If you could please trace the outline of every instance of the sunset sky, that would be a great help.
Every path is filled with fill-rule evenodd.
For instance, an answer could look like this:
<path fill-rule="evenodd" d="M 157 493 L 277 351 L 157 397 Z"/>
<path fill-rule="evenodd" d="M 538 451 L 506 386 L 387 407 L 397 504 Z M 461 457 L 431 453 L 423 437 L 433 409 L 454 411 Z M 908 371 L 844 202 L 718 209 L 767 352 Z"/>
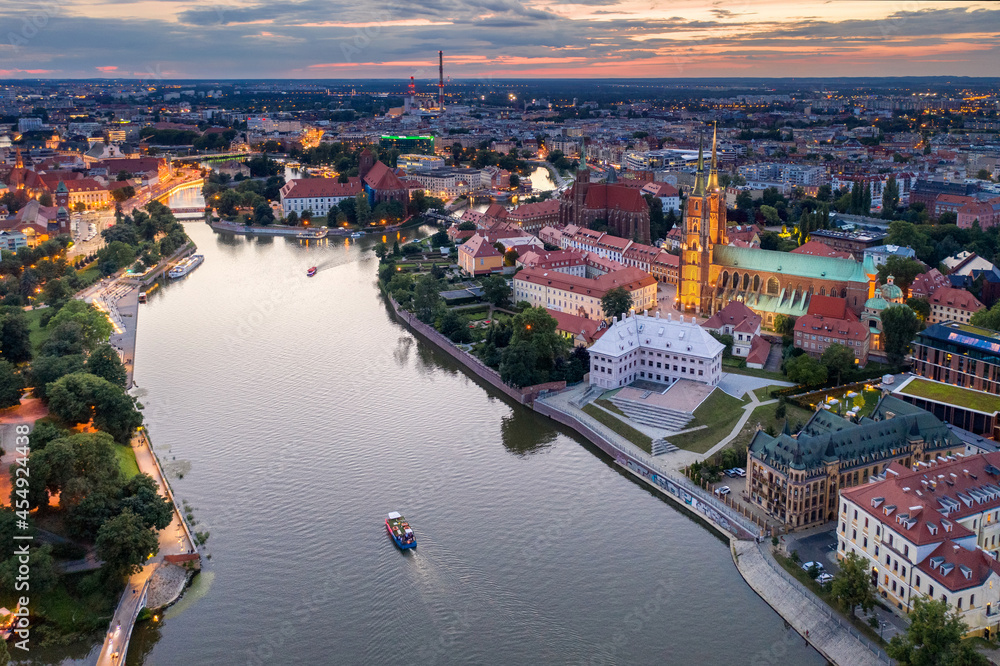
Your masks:
<path fill-rule="evenodd" d="M 792 76 L 999 75 L 1000 69 L 1000 3 L 986 2 L 734 0 L 730 2 L 693 2 L 684 0 L 438 0 L 380 3 L 337 0 L 230 0 L 217 5 L 186 0 L 29 0 L 0 6 L 0 78 L 378 78 L 436 78 L 436 51 L 445 50 L 447 75 L 459 78 Z"/>

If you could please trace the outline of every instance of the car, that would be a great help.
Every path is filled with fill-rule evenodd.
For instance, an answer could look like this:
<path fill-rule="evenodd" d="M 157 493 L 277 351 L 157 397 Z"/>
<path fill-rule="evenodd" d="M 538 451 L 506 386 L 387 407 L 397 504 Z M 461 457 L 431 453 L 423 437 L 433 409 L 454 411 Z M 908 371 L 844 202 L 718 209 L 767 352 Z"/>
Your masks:
<path fill-rule="evenodd" d="M 817 576 L 816 581 L 821 584 L 825 584 L 834 580 L 834 576 L 828 573 L 824 572 Z"/>
<path fill-rule="evenodd" d="M 808 571 L 815 566 L 821 574 L 825 571 L 823 566 L 820 562 L 810 561 L 802 564 L 801 567 L 804 571 Z"/>
<path fill-rule="evenodd" d="M 732 471 L 735 475 L 741 477 L 745 477 L 746 475 L 746 471 L 742 468 L 734 468 Z"/>
<path fill-rule="evenodd" d="M 734 476 L 731 469 L 726 469 L 722 471 L 724 475 L 731 478 Z"/>
<path fill-rule="evenodd" d="M 722 486 L 714 490 L 714 493 L 720 496 L 724 496 L 730 493 L 731 489 L 727 486 Z"/>

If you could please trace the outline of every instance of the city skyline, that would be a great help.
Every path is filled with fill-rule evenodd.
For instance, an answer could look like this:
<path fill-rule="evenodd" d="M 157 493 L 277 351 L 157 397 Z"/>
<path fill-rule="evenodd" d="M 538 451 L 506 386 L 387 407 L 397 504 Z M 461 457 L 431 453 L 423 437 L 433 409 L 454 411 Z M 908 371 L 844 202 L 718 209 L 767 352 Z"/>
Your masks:
<path fill-rule="evenodd" d="M 388 5 L 373 9 L 312 0 L 276 3 L 238 2 L 207 7 L 186 1 L 152 0 L 128 4 L 112 0 L 94 3 L 68 0 L 57 4 L 28 3 L 6 8 L 0 16 L 10 28 L 0 41 L 5 63 L 0 69 L 1 78 L 96 78 L 153 79 L 190 78 L 432 78 L 436 73 L 436 50 L 445 49 L 447 75 L 454 78 L 640 78 L 854 76 L 994 75 L 999 40 L 1000 8 L 987 2 L 753 2 L 728 3 L 679 2 L 664 10 L 636 0 L 621 0 L 615 3 L 475 0 L 460 7 L 442 0 L 416 6 Z"/>

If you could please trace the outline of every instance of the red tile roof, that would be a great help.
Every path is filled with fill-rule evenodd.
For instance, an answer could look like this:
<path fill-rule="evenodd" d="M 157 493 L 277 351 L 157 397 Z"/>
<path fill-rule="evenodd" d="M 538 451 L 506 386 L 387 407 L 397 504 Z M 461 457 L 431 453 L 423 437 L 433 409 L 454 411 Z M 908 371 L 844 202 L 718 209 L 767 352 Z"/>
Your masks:
<path fill-rule="evenodd" d="M 399 177 L 388 167 L 380 161 L 377 161 L 365 176 L 364 181 L 370 188 L 376 191 L 395 191 L 407 189 L 401 181 Z"/>
<path fill-rule="evenodd" d="M 819 241 L 811 240 L 801 246 L 791 251 L 792 253 L 812 255 L 813 256 L 830 257 L 846 259 L 853 259 L 852 253 L 837 250 Z"/>
<path fill-rule="evenodd" d="M 725 326 L 736 326 L 748 320 L 755 321 L 758 327 L 761 321 L 761 317 L 755 313 L 743 303 L 739 301 L 730 301 L 726 306 L 717 312 L 705 322 L 701 324 L 702 327 L 711 330 L 718 330 Z"/>
<path fill-rule="evenodd" d="M 590 209 L 613 209 L 641 213 L 644 209 L 648 211 L 648 206 L 640 191 L 636 189 L 617 185 L 595 184 L 588 188 L 584 207 Z"/>
<path fill-rule="evenodd" d="M 795 331 L 805 334 L 820 334 L 842 340 L 852 340 L 859 341 L 868 339 L 870 334 L 868 325 L 857 321 L 826 318 L 814 315 L 805 315 L 796 320 Z"/>
<path fill-rule="evenodd" d="M 355 196 L 362 191 L 360 179 L 352 176 L 347 183 L 339 183 L 336 179 L 328 178 L 318 178 L 296 179 L 292 180 L 282 188 L 284 198 L 311 198 Z"/>
<path fill-rule="evenodd" d="M 752 341 L 750 351 L 746 359 L 746 364 L 758 364 L 762 366 L 765 364 L 770 353 L 771 344 L 761 336 L 755 336 Z"/>
<path fill-rule="evenodd" d="M 501 256 L 501 254 L 487 239 L 477 233 L 464 243 L 459 246 L 459 250 L 465 254 L 471 255 L 474 258 Z"/>
<path fill-rule="evenodd" d="M 603 322 L 599 320 L 590 319 L 580 316 L 556 310 L 546 310 L 557 322 L 557 331 L 568 333 L 574 336 L 581 336 L 588 345 L 592 344 L 603 335 L 607 328 L 602 328 Z"/>
<path fill-rule="evenodd" d="M 975 312 L 985 307 L 977 298 L 967 291 L 951 287 L 940 287 L 933 292 L 929 299 L 932 306 L 935 305 L 960 309 L 970 312 Z"/>
<path fill-rule="evenodd" d="M 807 314 L 820 316 L 832 319 L 840 319 L 852 321 L 858 321 L 857 316 L 848 308 L 846 299 L 837 297 L 814 295 L 811 297 L 808 309 Z"/>

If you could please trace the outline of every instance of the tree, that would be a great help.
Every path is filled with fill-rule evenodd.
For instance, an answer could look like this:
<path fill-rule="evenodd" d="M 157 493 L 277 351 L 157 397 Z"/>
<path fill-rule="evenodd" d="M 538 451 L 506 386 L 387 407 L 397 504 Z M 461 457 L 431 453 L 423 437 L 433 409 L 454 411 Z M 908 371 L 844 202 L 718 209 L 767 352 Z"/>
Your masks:
<path fill-rule="evenodd" d="M 6 360 L 0 359 L 0 409 L 18 405 L 20 402 L 24 387 L 23 379 L 12 364 Z"/>
<path fill-rule="evenodd" d="M 988 309 L 982 309 L 973 314 L 969 322 L 975 326 L 996 330 L 1000 330 L 1000 301 Z"/>
<path fill-rule="evenodd" d="M 141 517 L 137 515 L 130 509 L 125 509 L 122 513 L 104 523 L 98 532 L 95 544 L 98 555 L 110 573 L 123 577 L 140 571 L 144 562 L 158 551 L 158 540 L 154 533 L 146 527 Z"/>
<path fill-rule="evenodd" d="M 762 205 L 759 210 L 769 225 L 775 225 L 780 224 L 780 220 L 777 209 L 772 206 Z"/>
<path fill-rule="evenodd" d="M 629 312 L 633 305 L 633 301 L 631 293 L 622 287 L 615 287 L 607 292 L 601 299 L 601 305 L 605 318 L 619 316 Z"/>
<path fill-rule="evenodd" d="M 789 380 L 797 384 L 819 384 L 825 382 L 828 376 L 828 372 L 826 366 L 806 354 L 802 354 L 793 358 L 786 362 L 786 373 Z"/>
<path fill-rule="evenodd" d="M 904 305 L 893 305 L 882 311 L 881 316 L 883 335 L 884 347 L 889 364 L 898 367 L 903 363 L 910 344 L 916 334 L 920 329 L 920 324 L 912 309 Z"/>
<path fill-rule="evenodd" d="M 372 219 L 372 213 L 367 194 L 364 192 L 359 192 L 354 199 L 355 203 L 355 215 L 357 224 L 364 226 L 370 223 Z"/>
<path fill-rule="evenodd" d="M 871 582 L 870 574 L 865 561 L 854 552 L 850 552 L 840 563 L 840 573 L 834 580 L 832 584 L 832 595 L 842 606 L 849 613 L 859 606 L 866 612 L 872 609 L 876 602 L 873 586 Z"/>
<path fill-rule="evenodd" d="M 905 633 L 894 636 L 887 647 L 887 654 L 901 666 L 986 666 L 990 662 L 969 644 L 961 641 L 968 627 L 956 613 L 952 612 L 947 602 L 916 596 L 913 600 L 913 607 L 909 615 L 910 624 Z"/>
<path fill-rule="evenodd" d="M 262 202 L 255 206 L 254 211 L 254 224 L 261 226 L 267 226 L 273 223 L 275 218 L 272 208 L 266 203 Z"/>
<path fill-rule="evenodd" d="M 978 170 L 976 177 L 977 179 L 982 180 L 992 181 L 992 176 L 988 169 L 983 168 Z"/>
<path fill-rule="evenodd" d="M 506 347 L 502 353 L 499 369 L 502 381 L 512 387 L 520 388 L 538 383 L 537 353 L 533 345 L 528 340 L 522 340 Z"/>
<path fill-rule="evenodd" d="M 748 211 L 752 210 L 754 205 L 753 198 L 749 191 L 743 190 L 737 195 L 735 203 L 738 210 L 744 211 Z"/>
<path fill-rule="evenodd" d="M 39 197 L 38 201 L 40 206 L 51 207 L 53 204 L 53 198 L 50 192 L 43 192 Z"/>
<path fill-rule="evenodd" d="M 135 428 L 142 424 L 142 417 L 137 408 L 135 400 L 119 387 L 104 379 L 87 373 L 74 373 L 62 377 L 47 386 L 50 412 L 59 419 L 72 424 L 86 423 L 92 419 L 95 427 L 108 433 L 117 441 L 124 444 L 128 443 Z"/>
<path fill-rule="evenodd" d="M 509 299 L 512 293 L 511 287 L 504 277 L 491 275 L 482 279 L 481 283 L 485 299 L 496 307 L 505 307 L 509 304 Z"/>
<path fill-rule="evenodd" d="M 126 389 L 127 374 L 119 356 L 110 344 L 102 344 L 91 353 L 86 362 L 86 372 L 102 378 L 123 389 Z"/>
<path fill-rule="evenodd" d="M 883 219 L 891 220 L 895 218 L 895 213 L 899 203 L 899 188 L 894 176 L 890 175 L 883 189 L 882 200 L 883 201 L 882 214 Z"/>
<path fill-rule="evenodd" d="M 503 262 L 504 266 L 511 267 L 515 265 L 518 258 L 519 258 L 519 254 L 515 248 L 511 248 L 504 253 Z"/>
<path fill-rule="evenodd" d="M 64 305 L 48 323 L 47 329 L 52 332 L 65 322 L 70 321 L 80 324 L 83 338 L 83 343 L 86 349 L 94 349 L 98 345 L 107 341 L 112 332 L 112 326 L 106 315 L 95 308 L 80 300 L 71 300 Z"/>
<path fill-rule="evenodd" d="M 130 510 L 140 517 L 146 527 L 158 530 L 164 529 L 171 523 L 173 516 L 173 506 L 169 499 L 159 494 L 158 486 L 152 477 L 146 474 L 138 474 L 128 480 L 122 490 L 121 508 Z"/>
<path fill-rule="evenodd" d="M 889 275 L 893 277 L 895 284 L 903 290 L 905 296 L 908 296 L 910 287 L 915 278 L 925 272 L 926 268 L 921 262 L 911 258 L 902 257 L 897 255 L 891 255 L 878 269 L 879 281 L 883 284 L 887 284 Z"/>
<path fill-rule="evenodd" d="M 836 376 L 839 385 L 843 373 L 849 370 L 854 366 L 855 360 L 855 356 L 852 350 L 846 346 L 838 343 L 832 343 L 822 354 L 821 361 L 828 371 L 828 376 Z"/>
<path fill-rule="evenodd" d="M 420 277 L 415 284 L 413 300 L 414 311 L 420 321 L 427 323 L 433 322 L 442 306 L 442 300 L 440 296 L 440 285 L 438 280 L 428 274 Z"/>
<path fill-rule="evenodd" d="M 774 330 L 783 336 L 789 337 L 793 335 L 796 321 L 795 317 L 788 315 L 777 314 L 775 318 L 774 323 Z"/>
<path fill-rule="evenodd" d="M 931 307 L 928 299 L 921 297 L 911 297 L 906 300 L 906 304 L 917 316 L 921 322 L 926 322 L 930 315 Z"/>
<path fill-rule="evenodd" d="M 30 331 L 27 321 L 19 309 L 5 314 L 0 319 L 0 354 L 2 358 L 14 364 L 30 361 L 33 355 L 32 346 L 29 335 Z"/>
<path fill-rule="evenodd" d="M 467 220 L 460 223 L 457 228 L 460 231 L 476 231 L 477 227 L 475 223 L 471 221 Z"/>

